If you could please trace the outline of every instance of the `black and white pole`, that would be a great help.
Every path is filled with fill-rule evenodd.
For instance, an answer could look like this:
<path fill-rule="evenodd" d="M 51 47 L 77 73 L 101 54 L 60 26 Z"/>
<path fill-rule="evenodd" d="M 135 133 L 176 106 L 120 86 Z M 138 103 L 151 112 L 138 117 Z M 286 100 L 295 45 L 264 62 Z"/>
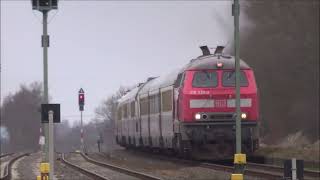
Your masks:
<path fill-rule="evenodd" d="M 78 99 L 80 114 L 80 123 L 81 129 L 80 136 L 81 146 L 80 148 L 83 153 L 84 151 L 84 141 L 83 137 L 84 139 L 83 123 L 83 117 L 82 113 L 84 109 L 85 96 L 84 92 L 85 91 L 81 88 L 78 93 Z"/>
<path fill-rule="evenodd" d="M 54 113 L 51 109 L 48 113 L 49 125 L 49 161 L 50 167 L 49 180 L 53 180 L 54 178 L 54 123 L 53 121 Z"/>

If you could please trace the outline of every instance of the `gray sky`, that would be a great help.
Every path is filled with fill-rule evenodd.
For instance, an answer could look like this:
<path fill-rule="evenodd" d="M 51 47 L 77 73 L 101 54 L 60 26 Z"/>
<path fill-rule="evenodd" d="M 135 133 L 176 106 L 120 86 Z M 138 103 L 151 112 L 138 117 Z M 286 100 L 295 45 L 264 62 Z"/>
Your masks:
<path fill-rule="evenodd" d="M 49 55 L 49 93 L 52 99 L 52 103 L 61 103 L 61 116 L 73 121 L 78 120 L 79 114 L 77 100 L 77 92 L 81 86 L 86 92 L 86 102 L 84 114 L 85 121 L 89 121 L 94 116 L 94 110 L 107 96 L 111 95 L 122 85 L 126 86 L 145 81 L 149 76 L 157 76 L 184 65 L 192 58 L 200 55 L 201 53 L 198 47 L 205 44 L 214 47 L 218 45 L 224 45 L 232 41 L 233 29 L 233 18 L 231 14 L 231 1 L 192 2 L 130 1 L 117 2 L 103 1 L 85 2 L 75 1 L 59 1 L 59 10 L 50 12 L 49 18 L 50 22 L 49 27 L 50 42 Z M 31 10 L 31 1 L 1 1 L 1 96 L 3 97 L 18 90 L 20 84 L 28 84 L 35 81 L 43 82 L 43 66 L 41 42 L 40 38 L 42 33 L 41 14 Z"/>

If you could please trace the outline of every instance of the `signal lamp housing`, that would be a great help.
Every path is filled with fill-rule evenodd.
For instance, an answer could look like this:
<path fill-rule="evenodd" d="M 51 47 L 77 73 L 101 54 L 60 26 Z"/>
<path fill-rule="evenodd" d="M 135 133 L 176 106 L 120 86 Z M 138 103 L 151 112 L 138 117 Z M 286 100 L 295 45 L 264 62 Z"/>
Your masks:
<path fill-rule="evenodd" d="M 58 9 L 58 0 L 31 0 L 32 4 L 32 9 L 34 10 L 45 11 L 49 11 L 53 9 Z"/>

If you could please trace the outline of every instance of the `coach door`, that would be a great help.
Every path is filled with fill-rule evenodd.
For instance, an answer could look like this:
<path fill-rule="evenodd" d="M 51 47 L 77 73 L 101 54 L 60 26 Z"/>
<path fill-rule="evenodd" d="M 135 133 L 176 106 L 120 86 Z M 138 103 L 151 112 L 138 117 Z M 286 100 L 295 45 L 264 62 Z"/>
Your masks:
<path fill-rule="evenodd" d="M 141 133 L 142 141 L 144 146 L 149 146 L 149 109 L 148 94 L 144 94 L 139 96 L 140 108 L 140 117 L 141 129 Z"/>
<path fill-rule="evenodd" d="M 171 148 L 172 146 L 172 139 L 174 134 L 173 131 L 173 118 L 174 120 L 173 113 L 173 86 L 171 86 L 163 88 L 160 90 L 161 94 L 161 118 L 162 134 L 164 142 L 164 146 L 168 148 Z"/>

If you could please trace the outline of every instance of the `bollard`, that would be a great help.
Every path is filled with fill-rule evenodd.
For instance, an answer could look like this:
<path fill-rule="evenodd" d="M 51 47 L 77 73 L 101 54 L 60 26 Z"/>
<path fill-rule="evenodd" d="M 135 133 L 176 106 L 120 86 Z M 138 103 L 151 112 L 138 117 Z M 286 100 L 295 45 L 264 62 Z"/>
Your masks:
<path fill-rule="evenodd" d="M 303 180 L 304 178 L 304 161 L 302 160 L 297 160 L 294 158 L 290 160 L 285 160 L 284 163 L 284 179 L 295 180 Z"/>

